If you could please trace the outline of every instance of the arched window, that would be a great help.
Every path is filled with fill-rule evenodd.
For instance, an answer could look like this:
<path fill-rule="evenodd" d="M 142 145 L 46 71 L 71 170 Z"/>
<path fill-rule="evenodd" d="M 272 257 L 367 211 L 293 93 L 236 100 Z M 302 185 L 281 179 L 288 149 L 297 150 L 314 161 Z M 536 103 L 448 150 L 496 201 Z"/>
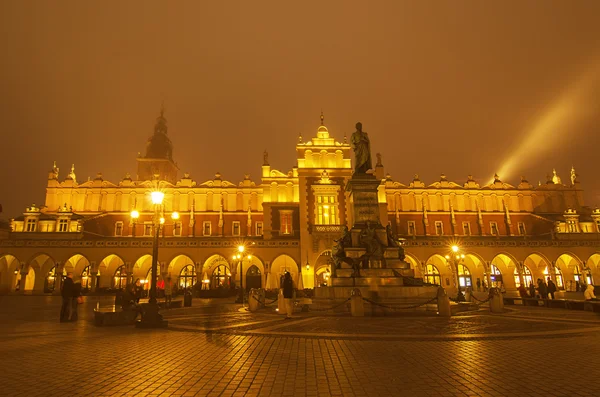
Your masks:
<path fill-rule="evenodd" d="M 228 267 L 224 265 L 218 265 L 213 271 L 211 283 L 212 288 L 224 287 L 228 286 L 231 275 L 230 271 Z"/>
<path fill-rule="evenodd" d="M 54 266 L 48 273 L 48 274 L 45 281 L 46 285 L 45 292 L 53 292 L 55 289 L 57 285 L 57 279 L 55 278 L 59 277 L 59 276 L 56 271 L 56 266 Z M 63 268 L 62 277 L 63 281 L 66 275 L 66 269 Z"/>
<path fill-rule="evenodd" d="M 81 283 L 82 289 L 90 289 L 92 285 L 91 282 L 92 282 L 91 277 L 91 270 L 90 266 L 86 266 L 81 274 Z"/>
<path fill-rule="evenodd" d="M 554 266 L 553 265 L 554 268 L 556 280 L 556 284 L 557 288 L 562 289 L 564 289 L 564 282 L 562 274 L 558 268 Z M 548 266 L 544 269 L 543 273 L 546 280 L 550 277 L 548 268 L 550 267 Z"/>
<path fill-rule="evenodd" d="M 124 265 L 121 265 L 115 272 L 113 279 L 113 288 L 118 289 L 123 289 L 126 287 L 127 283 L 127 273 L 126 269 Z"/>
<path fill-rule="evenodd" d="M 500 288 L 503 283 L 502 275 L 498 268 L 498 267 L 493 264 L 491 266 L 491 272 L 490 276 L 491 282 L 491 286 L 494 287 Z"/>
<path fill-rule="evenodd" d="M 471 275 L 469 269 L 465 266 L 461 264 L 458 264 L 458 273 L 459 283 L 460 287 L 468 287 L 472 286 L 472 282 Z"/>
<path fill-rule="evenodd" d="M 574 267 L 574 277 L 575 281 L 577 281 L 581 284 L 593 284 L 590 274 L 586 276 L 584 281 L 584 277 L 580 270 L 580 266 L 576 265 Z"/>
<path fill-rule="evenodd" d="M 523 266 L 523 277 L 526 289 L 533 281 L 533 277 L 531 273 L 531 272 L 527 266 Z M 521 284 L 519 274 L 517 269 L 515 267 L 514 274 L 515 286 L 518 288 Z"/>
<path fill-rule="evenodd" d="M 441 278 L 440 273 L 436 266 L 435 266 L 431 264 L 427 264 L 426 267 L 426 273 L 424 276 L 424 282 L 425 282 L 430 284 L 441 285 Z"/>
<path fill-rule="evenodd" d="M 189 288 L 193 287 L 197 282 L 195 266 L 191 264 L 189 264 L 182 269 L 179 276 L 178 286 L 182 289 Z"/>

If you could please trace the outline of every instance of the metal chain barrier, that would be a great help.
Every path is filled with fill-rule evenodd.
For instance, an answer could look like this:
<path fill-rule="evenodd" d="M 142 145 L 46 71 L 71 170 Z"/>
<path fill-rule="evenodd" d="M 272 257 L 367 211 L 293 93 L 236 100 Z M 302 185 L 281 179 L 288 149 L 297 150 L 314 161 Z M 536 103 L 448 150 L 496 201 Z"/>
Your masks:
<path fill-rule="evenodd" d="M 272 304 L 278 300 L 278 297 L 277 297 L 272 301 L 268 303 L 264 302 L 264 303 L 262 302 L 253 295 L 251 295 L 252 298 L 258 302 L 261 306 L 265 307 Z"/>
<path fill-rule="evenodd" d="M 386 305 L 376 302 L 364 297 L 362 297 L 363 300 L 374 305 L 384 308 L 392 310 L 401 310 L 412 309 L 420 307 L 431 303 L 435 301 L 437 301 L 438 297 L 436 296 L 423 303 L 420 303 L 413 305 L 401 307 L 394 307 Z"/>
<path fill-rule="evenodd" d="M 309 311 L 317 311 L 317 312 L 321 311 L 325 311 L 332 310 L 341 306 L 342 306 L 351 300 L 351 298 L 349 298 L 344 301 L 331 307 L 325 308 L 321 308 L 317 309 L 309 308 Z"/>

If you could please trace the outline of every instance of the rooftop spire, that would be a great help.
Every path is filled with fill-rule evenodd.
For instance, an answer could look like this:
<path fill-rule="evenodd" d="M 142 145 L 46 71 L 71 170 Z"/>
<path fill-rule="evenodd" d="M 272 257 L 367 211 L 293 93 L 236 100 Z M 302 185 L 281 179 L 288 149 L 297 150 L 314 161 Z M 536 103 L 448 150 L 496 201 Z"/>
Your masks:
<path fill-rule="evenodd" d="M 324 124 L 324 114 L 322 109 L 321 111 L 320 119 L 321 123 L 321 126 L 325 125 Z"/>

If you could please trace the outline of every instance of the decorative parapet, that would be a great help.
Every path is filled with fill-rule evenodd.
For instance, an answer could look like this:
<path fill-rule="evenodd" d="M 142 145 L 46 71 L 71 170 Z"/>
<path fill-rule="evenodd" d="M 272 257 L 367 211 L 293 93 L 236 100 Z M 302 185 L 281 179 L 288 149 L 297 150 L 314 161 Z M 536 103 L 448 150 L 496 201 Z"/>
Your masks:
<path fill-rule="evenodd" d="M 152 238 L 125 238 L 117 238 L 93 240 L 22 240 L 12 239 L 0 241 L 0 247 L 55 247 L 118 248 L 151 248 L 153 243 Z M 218 240 L 190 239 L 173 238 L 158 241 L 160 247 L 179 247 L 184 248 L 188 247 L 197 248 L 236 248 L 239 244 L 239 239 Z M 300 243 L 299 240 L 269 240 L 267 241 L 253 241 L 253 248 L 268 248 L 299 247 Z"/>

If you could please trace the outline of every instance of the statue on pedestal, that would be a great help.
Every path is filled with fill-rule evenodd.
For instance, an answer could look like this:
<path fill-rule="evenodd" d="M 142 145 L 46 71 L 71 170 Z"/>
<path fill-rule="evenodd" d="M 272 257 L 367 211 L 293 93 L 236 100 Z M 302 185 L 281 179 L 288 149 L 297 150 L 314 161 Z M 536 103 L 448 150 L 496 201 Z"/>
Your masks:
<path fill-rule="evenodd" d="M 372 169 L 372 163 L 370 149 L 370 140 L 367 133 L 362 130 L 362 123 L 358 122 L 356 125 L 356 131 L 352 134 L 351 139 L 351 144 L 355 154 L 355 172 L 358 174 L 365 174 L 368 170 Z"/>
<path fill-rule="evenodd" d="M 399 258 L 402 262 L 403 261 L 405 260 L 405 256 L 404 249 L 400 243 L 398 241 L 397 237 L 393 232 L 390 224 L 389 223 L 386 227 L 387 241 L 388 247 L 394 247 L 398 248 Z"/>

